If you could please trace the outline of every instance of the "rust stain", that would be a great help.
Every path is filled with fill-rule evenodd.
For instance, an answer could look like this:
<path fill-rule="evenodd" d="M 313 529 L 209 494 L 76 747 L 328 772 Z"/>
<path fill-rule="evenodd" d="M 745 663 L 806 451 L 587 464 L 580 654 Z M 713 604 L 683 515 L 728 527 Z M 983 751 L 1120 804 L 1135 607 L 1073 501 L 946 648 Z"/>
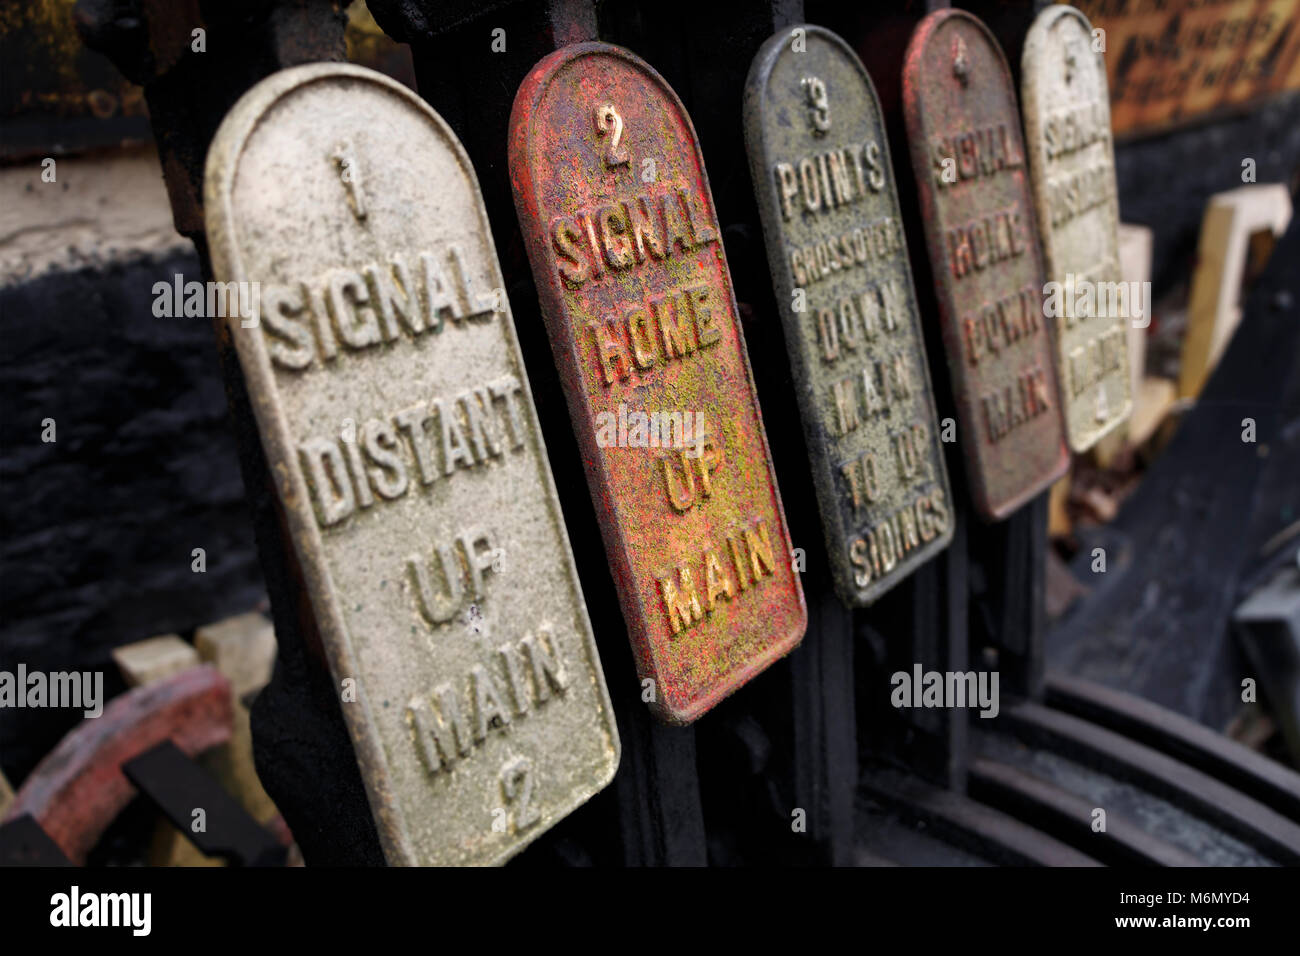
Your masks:
<path fill-rule="evenodd" d="M 678 98 L 654 70 L 626 50 L 595 42 L 565 47 L 540 62 L 521 85 L 511 116 L 510 165 L 517 209 L 641 677 L 654 680 L 653 711 L 665 721 L 689 723 L 799 643 L 806 626 L 806 612 L 762 423 L 713 202 L 693 128 Z M 638 433 L 638 415 L 652 423 Z"/>

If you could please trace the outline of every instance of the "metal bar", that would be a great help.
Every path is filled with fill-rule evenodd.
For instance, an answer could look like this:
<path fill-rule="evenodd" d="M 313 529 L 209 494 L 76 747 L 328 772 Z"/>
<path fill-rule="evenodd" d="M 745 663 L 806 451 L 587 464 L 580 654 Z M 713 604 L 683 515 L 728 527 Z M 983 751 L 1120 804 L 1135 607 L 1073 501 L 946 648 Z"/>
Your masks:
<path fill-rule="evenodd" d="M 996 651 L 1002 690 L 1038 701 L 1042 697 L 1045 667 L 1044 640 L 1046 627 L 1045 590 L 1048 494 L 1044 493 L 1033 499 L 1004 522 L 990 526 L 978 524 L 971 531 L 972 592 L 970 613 L 972 650 L 987 647 Z"/>
<path fill-rule="evenodd" d="M 127 778 L 164 813 L 171 823 L 205 855 L 219 857 L 236 866 L 278 866 L 284 863 L 288 851 L 269 831 L 260 826 L 216 780 L 168 739 L 124 764 L 122 769 Z"/>
<path fill-rule="evenodd" d="M 1096 831 L 1091 827 L 1093 807 L 1089 801 L 1004 763 L 977 757 L 971 766 L 970 791 L 972 796 L 1089 853 L 1109 865 L 1172 866 L 1201 866 L 1202 862 L 1188 853 L 1146 832 L 1129 820 L 1111 813 L 1106 816 L 1105 830 Z"/>
<path fill-rule="evenodd" d="M 835 865 L 894 865 L 884 861 L 863 863 L 866 853 L 854 850 L 854 805 L 858 770 L 854 668 L 855 618 L 860 614 L 844 606 L 833 591 L 829 572 L 802 576 L 810 620 L 803 650 L 792 657 L 790 670 L 792 715 L 794 724 L 793 785 L 796 805 L 810 809 L 810 833 L 822 861 Z M 756 30 L 775 31 L 805 21 L 803 0 L 773 0 L 750 5 L 750 16 Z M 795 396 L 786 393 L 779 402 L 767 402 L 771 433 L 777 430 L 779 421 L 788 421 L 792 435 L 799 435 Z M 808 459 L 801 449 L 790 449 L 792 462 L 799 462 L 798 483 L 792 483 L 791 468 L 776 467 L 788 500 L 792 489 L 802 497 L 812 491 L 803 464 Z M 726 195 L 720 207 L 730 223 L 743 215 L 745 228 L 756 239 L 762 229 L 750 206 Z M 778 314 L 770 277 L 761 285 L 741 290 L 760 304 L 764 313 L 774 319 Z M 820 543 L 812 510 L 799 508 L 801 538 Z M 771 396 L 773 387 L 787 381 L 784 367 L 757 364 L 755 368 L 780 368 L 779 373 L 762 382 Z M 737 77 L 743 78 L 751 68 L 744 59 L 752 50 L 738 49 Z M 797 512 L 787 504 L 788 516 L 793 528 Z M 715 95 L 732 94 L 734 90 L 714 87 Z M 711 104 L 716 113 L 725 108 L 724 102 Z M 733 151 L 740 152 L 741 143 L 733 140 Z M 773 439 L 774 457 L 779 446 Z M 784 414 L 775 413 L 778 404 Z"/>
<path fill-rule="evenodd" d="M 623 767 L 614 781 L 620 807 L 619 823 L 623 846 L 623 864 L 630 866 L 704 866 L 707 862 L 704 821 L 701 814 L 698 779 L 695 773 L 696 745 L 694 730 L 687 728 L 666 727 L 651 720 L 644 708 L 637 707 L 638 716 L 628 734 Z"/>
<path fill-rule="evenodd" d="M 861 666 L 857 676 L 860 713 L 867 726 L 859 727 L 859 736 L 871 745 L 863 748 L 869 758 L 871 748 L 887 753 L 930 782 L 960 793 L 965 792 L 969 753 L 968 713 L 958 708 L 892 708 L 892 674 L 912 674 L 916 664 L 924 671 L 961 672 L 968 670 L 967 631 L 968 597 L 967 517 L 961 509 L 953 509 L 954 535 L 950 547 L 903 582 L 860 619 L 861 631 L 870 646 L 882 647 L 884 657 L 873 666 Z"/>
<path fill-rule="evenodd" d="M 879 771 L 864 775 L 861 784 L 864 791 L 899 810 L 905 817 L 922 822 L 942 838 L 999 864 L 1014 866 L 1100 866 L 1097 860 L 1014 818 L 965 796 L 929 785 L 918 778 L 891 771 Z"/>
<path fill-rule="evenodd" d="M 885 655 L 878 672 L 858 663 L 859 738 L 874 741 L 871 749 L 887 750 L 929 781 L 964 793 L 968 756 L 968 730 L 965 712 L 889 708 L 891 672 L 909 672 L 917 662 L 928 670 L 966 671 L 969 661 L 971 544 L 971 497 L 959 440 L 943 444 L 951 484 L 954 534 L 949 547 L 866 613 L 858 615 L 856 625 L 860 634 L 877 634 Z M 915 181 L 908 168 L 909 146 L 905 135 L 901 84 L 903 53 L 919 19 L 935 4 L 904 8 L 902 4 L 843 6 L 808 2 L 808 18 L 838 32 L 855 48 L 876 88 L 893 158 L 902 220 L 913 275 L 940 425 L 954 418 L 956 405 L 950 378 L 943 366 L 944 346 L 939 329 L 934 277 L 927 252 Z"/>
<path fill-rule="evenodd" d="M 1274 760 L 1261 755 L 1194 721 L 1140 697 L 1058 672 L 1048 674 L 1046 684 L 1046 705 L 1099 725 L 1166 754 L 1218 779 L 1293 820 L 1300 821 L 1300 775 Z"/>
<path fill-rule="evenodd" d="M 0 824 L 0 866 L 70 867 L 74 865 L 29 812 Z"/>
<path fill-rule="evenodd" d="M 790 671 L 794 733 L 794 796 L 796 805 L 808 809 L 811 822 L 809 833 L 819 846 L 822 861 L 835 865 L 846 865 L 852 860 L 854 784 L 857 767 L 856 716 L 854 706 L 853 665 L 853 640 L 851 615 L 823 584 L 816 595 L 809 594 L 809 635 L 802 650 L 792 656 Z"/>
<path fill-rule="evenodd" d="M 1268 807 L 1196 769 L 1124 737 L 1080 719 L 1028 701 L 1003 710 L 1000 718 L 1023 741 L 1060 750 L 1068 757 L 1122 779 L 1138 783 L 1160 796 L 1200 816 L 1289 865 L 1300 865 L 1300 826 Z"/>

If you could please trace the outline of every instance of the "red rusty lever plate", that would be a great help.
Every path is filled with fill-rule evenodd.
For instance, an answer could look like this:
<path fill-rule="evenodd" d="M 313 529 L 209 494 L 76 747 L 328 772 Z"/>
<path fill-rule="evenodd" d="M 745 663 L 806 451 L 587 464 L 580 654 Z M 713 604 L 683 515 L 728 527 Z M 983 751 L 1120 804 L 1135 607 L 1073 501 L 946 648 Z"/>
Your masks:
<path fill-rule="evenodd" d="M 907 135 L 939 308 L 939 318 L 958 413 L 959 437 L 966 459 L 968 481 L 977 511 L 986 519 L 1001 520 L 1047 487 L 1069 467 L 1050 328 L 1043 316 L 1044 269 L 1035 214 L 1029 186 L 1016 97 L 1005 59 L 992 34 L 978 19 L 958 9 L 936 10 L 920 22 L 907 48 L 902 80 Z"/>
<path fill-rule="evenodd" d="M 519 88 L 511 115 L 509 158 L 516 205 L 556 362 L 560 373 L 641 677 L 654 680 L 652 707 L 660 719 L 690 723 L 799 643 L 806 628 L 806 612 L 755 391 L 714 205 L 693 125 L 676 95 L 658 73 L 627 50 L 597 42 L 567 46 L 539 62 Z"/>

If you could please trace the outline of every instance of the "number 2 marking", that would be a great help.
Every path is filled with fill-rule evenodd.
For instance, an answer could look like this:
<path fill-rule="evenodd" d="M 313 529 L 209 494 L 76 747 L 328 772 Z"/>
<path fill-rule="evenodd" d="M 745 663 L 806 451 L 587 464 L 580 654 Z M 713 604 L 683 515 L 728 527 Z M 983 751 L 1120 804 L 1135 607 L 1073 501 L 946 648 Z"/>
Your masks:
<path fill-rule="evenodd" d="M 521 832 L 540 820 L 540 812 L 531 805 L 533 782 L 531 762 L 528 758 L 520 756 L 509 760 L 501 769 L 501 786 L 506 802 L 517 805 L 514 821 L 516 832 Z"/>
<path fill-rule="evenodd" d="M 607 166 L 615 166 L 627 164 L 631 161 L 628 152 L 620 146 L 623 129 L 623 120 L 613 104 L 602 104 L 595 109 L 594 119 L 597 132 L 602 135 L 608 132 L 612 122 L 612 133 L 607 151 L 604 160 Z"/>

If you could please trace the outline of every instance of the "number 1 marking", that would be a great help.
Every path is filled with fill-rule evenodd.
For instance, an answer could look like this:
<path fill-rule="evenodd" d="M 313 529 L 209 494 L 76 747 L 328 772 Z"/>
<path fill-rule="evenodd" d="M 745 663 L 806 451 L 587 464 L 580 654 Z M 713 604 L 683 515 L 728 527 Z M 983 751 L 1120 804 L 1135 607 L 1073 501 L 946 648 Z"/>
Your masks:
<path fill-rule="evenodd" d="M 364 220 L 367 214 L 360 182 L 360 171 L 355 158 L 355 151 L 350 141 L 344 141 L 336 145 L 331 155 L 347 193 L 350 209 L 357 220 Z"/>

